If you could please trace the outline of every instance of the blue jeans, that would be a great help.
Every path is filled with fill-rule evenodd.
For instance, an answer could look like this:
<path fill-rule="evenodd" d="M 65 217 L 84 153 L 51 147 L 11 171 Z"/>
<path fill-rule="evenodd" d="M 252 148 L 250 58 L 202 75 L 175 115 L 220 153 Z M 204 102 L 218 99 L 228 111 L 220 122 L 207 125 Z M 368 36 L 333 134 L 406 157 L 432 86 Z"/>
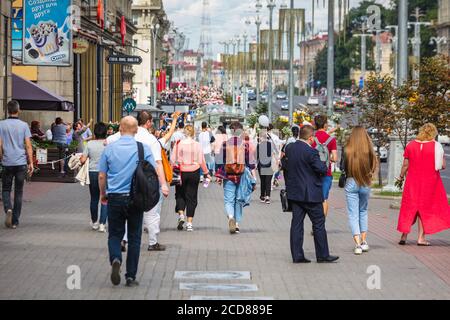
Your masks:
<path fill-rule="evenodd" d="M 364 187 L 358 186 L 356 182 L 353 178 L 349 178 L 346 184 L 345 189 L 347 204 L 349 223 L 353 236 L 359 235 L 368 231 L 368 202 L 370 195 L 371 191 L 369 187 Z"/>
<path fill-rule="evenodd" d="M 128 249 L 126 265 L 126 278 L 136 279 L 137 272 L 140 254 L 140 250 L 142 234 L 143 212 L 136 211 L 136 209 L 129 206 L 130 202 L 130 198 L 129 195 L 114 194 L 108 194 L 108 222 L 109 226 L 108 243 L 110 261 L 111 265 L 115 258 L 122 262 L 121 242 L 124 236 L 126 226 L 128 233 Z"/>
<path fill-rule="evenodd" d="M 2 195 L 5 213 L 11 209 L 13 212 L 12 221 L 13 225 L 19 225 L 19 219 L 21 214 L 24 182 L 26 178 L 27 172 L 27 165 L 21 166 L 4 166 L 2 176 Z M 12 190 L 13 180 L 14 180 L 15 189 L 14 192 L 14 205 L 12 205 L 11 200 L 11 194 Z"/>
<path fill-rule="evenodd" d="M 89 174 L 90 183 L 89 187 L 91 199 L 90 203 L 91 221 L 95 224 L 98 220 L 98 209 L 100 198 L 100 190 L 98 181 L 98 177 L 99 173 L 97 172 L 90 171 Z M 107 210 L 107 206 L 101 204 L 100 218 L 99 223 L 102 224 L 106 224 L 108 214 Z"/>
<path fill-rule="evenodd" d="M 238 224 L 242 220 L 243 208 L 242 204 L 236 201 L 239 185 L 227 180 L 224 180 L 224 192 L 225 212 L 228 217 L 233 217 Z"/>

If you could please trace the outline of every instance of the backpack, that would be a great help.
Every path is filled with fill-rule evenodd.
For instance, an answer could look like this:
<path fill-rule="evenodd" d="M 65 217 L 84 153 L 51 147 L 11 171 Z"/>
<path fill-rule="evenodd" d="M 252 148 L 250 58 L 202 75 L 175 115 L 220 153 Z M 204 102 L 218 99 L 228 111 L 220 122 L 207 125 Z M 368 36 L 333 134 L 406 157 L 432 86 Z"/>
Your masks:
<path fill-rule="evenodd" d="M 319 152 L 320 160 L 326 164 L 327 168 L 329 168 L 330 162 L 330 156 L 329 151 L 327 147 L 329 143 L 333 140 L 333 137 L 330 136 L 326 141 L 324 144 L 321 144 L 317 138 L 318 137 L 314 137 L 314 142 L 315 140 L 316 145 L 315 149 Z"/>
<path fill-rule="evenodd" d="M 173 172 L 172 167 L 170 163 L 166 152 L 161 143 L 160 141 L 161 149 L 162 163 L 165 175 L 166 181 L 170 184 L 172 183 L 173 177 Z"/>
<path fill-rule="evenodd" d="M 226 174 L 233 175 L 242 175 L 245 170 L 245 149 L 244 145 L 239 146 L 234 144 L 234 140 L 232 143 L 226 143 L 226 157 L 225 170 Z"/>
<path fill-rule="evenodd" d="M 154 208 L 158 203 L 160 199 L 160 187 L 158 177 L 155 168 L 148 161 L 144 160 L 144 151 L 143 144 L 137 141 L 138 151 L 138 165 L 132 178 L 131 191 L 131 201 L 130 205 L 141 212 L 147 212 Z"/>

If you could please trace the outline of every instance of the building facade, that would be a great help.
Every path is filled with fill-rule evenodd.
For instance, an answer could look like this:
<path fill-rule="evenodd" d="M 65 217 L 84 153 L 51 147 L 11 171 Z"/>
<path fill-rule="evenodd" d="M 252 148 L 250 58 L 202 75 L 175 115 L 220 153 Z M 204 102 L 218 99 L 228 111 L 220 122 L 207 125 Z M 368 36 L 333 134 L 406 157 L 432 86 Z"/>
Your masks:
<path fill-rule="evenodd" d="M 446 39 L 446 43 L 442 41 L 442 44 L 438 45 L 438 49 L 439 53 L 444 54 L 450 56 L 450 0 L 439 0 L 438 20 L 437 29 L 438 37 L 443 37 Z"/>
<path fill-rule="evenodd" d="M 305 42 L 301 42 L 300 47 L 300 53 L 299 78 L 299 85 L 300 89 L 306 89 L 310 87 L 310 83 L 314 80 L 314 73 L 316 69 L 315 61 L 317 56 L 319 52 L 323 50 L 327 43 L 328 37 L 327 33 L 320 33 L 315 37 Z"/>
<path fill-rule="evenodd" d="M 11 1 L 0 1 L 0 119 L 5 118 L 6 114 L 6 106 L 7 102 L 11 99 L 12 92 L 11 65 L 11 51 L 12 53 L 11 46 Z"/>

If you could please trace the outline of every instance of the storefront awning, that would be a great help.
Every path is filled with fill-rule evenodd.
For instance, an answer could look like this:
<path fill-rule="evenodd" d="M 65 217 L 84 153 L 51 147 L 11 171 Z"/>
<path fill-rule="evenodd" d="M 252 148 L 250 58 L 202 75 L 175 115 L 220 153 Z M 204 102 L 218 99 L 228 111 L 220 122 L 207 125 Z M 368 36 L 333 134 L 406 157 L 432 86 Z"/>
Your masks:
<path fill-rule="evenodd" d="M 13 99 L 18 101 L 22 110 L 31 110 L 54 111 L 74 111 L 74 106 L 72 102 L 67 101 L 62 97 L 56 95 L 32 82 L 13 74 L 12 77 L 12 82 L 13 86 L 12 91 Z"/>

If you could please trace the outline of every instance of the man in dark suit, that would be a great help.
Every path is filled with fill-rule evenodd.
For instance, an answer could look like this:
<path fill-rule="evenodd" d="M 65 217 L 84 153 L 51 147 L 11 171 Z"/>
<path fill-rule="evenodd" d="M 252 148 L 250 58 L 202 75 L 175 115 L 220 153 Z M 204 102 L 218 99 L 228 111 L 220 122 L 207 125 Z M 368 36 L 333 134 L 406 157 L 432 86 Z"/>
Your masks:
<path fill-rule="evenodd" d="M 325 227 L 325 219 L 323 207 L 323 194 L 322 190 L 321 177 L 326 175 L 328 169 L 325 163 L 320 160 L 318 151 L 310 147 L 314 141 L 314 129 L 310 126 L 304 126 L 300 131 L 300 140 L 289 145 L 286 149 L 286 154 L 288 159 L 288 167 L 289 175 L 286 184 L 287 195 L 292 204 L 293 214 L 291 226 L 291 252 L 294 263 L 307 263 L 312 262 L 305 258 L 303 248 L 304 226 L 304 218 L 307 213 L 313 225 L 314 239 L 317 263 L 326 263 L 335 262 L 338 258 L 329 254 L 327 235 Z"/>

